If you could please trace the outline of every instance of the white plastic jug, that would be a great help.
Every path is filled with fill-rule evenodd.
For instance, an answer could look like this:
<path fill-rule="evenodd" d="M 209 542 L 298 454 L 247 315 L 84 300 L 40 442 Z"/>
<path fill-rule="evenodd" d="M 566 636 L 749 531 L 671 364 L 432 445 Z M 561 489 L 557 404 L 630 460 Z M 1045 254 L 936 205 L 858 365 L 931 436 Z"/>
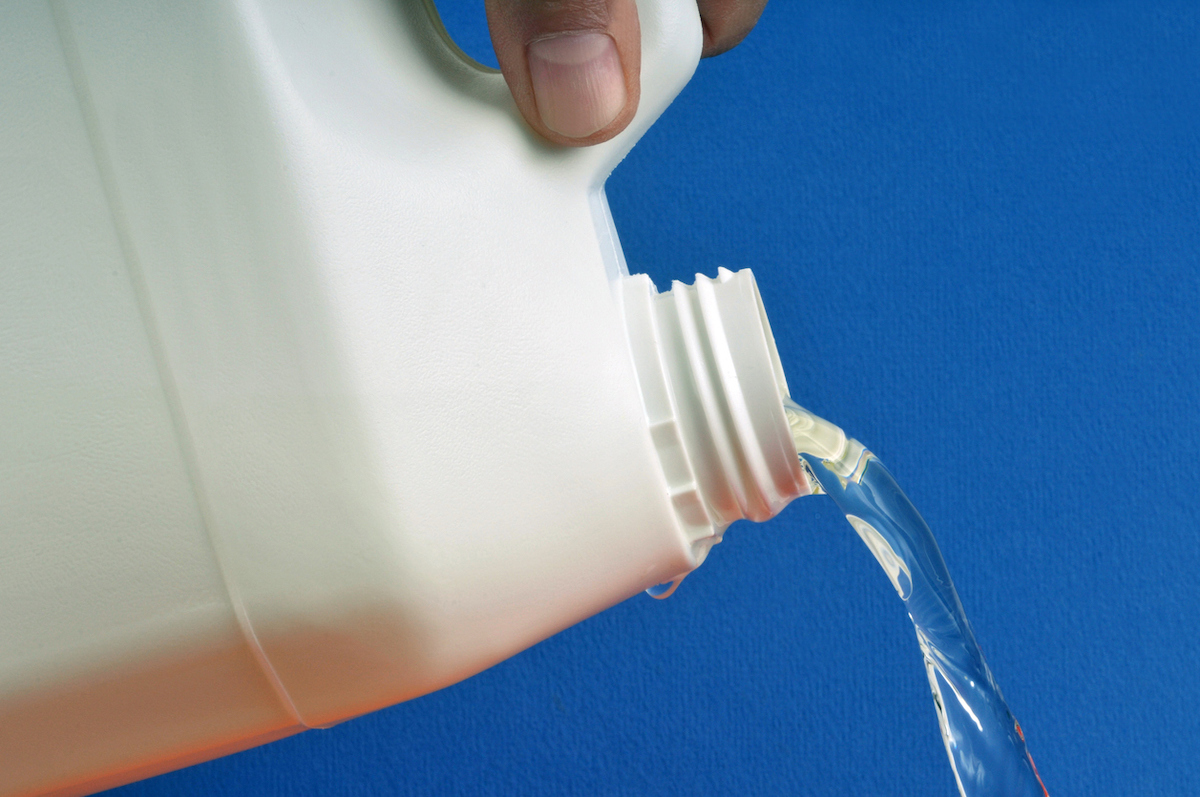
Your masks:
<path fill-rule="evenodd" d="M 602 190 L 606 175 L 692 74 L 702 42 L 694 0 L 640 0 L 643 58 L 641 111 L 629 130 L 605 145 L 577 151 L 547 146 L 523 125 L 500 75 L 471 63 L 447 38 L 428 3 L 375 0 L 11 1 L 0 7 L 0 794 L 87 793 L 358 715 L 451 684 L 631 595 L 689 573 L 736 518 L 767 519 L 808 489 L 781 406 L 787 389 L 752 274 L 727 272 L 659 295 L 645 275 L 628 275 Z"/>

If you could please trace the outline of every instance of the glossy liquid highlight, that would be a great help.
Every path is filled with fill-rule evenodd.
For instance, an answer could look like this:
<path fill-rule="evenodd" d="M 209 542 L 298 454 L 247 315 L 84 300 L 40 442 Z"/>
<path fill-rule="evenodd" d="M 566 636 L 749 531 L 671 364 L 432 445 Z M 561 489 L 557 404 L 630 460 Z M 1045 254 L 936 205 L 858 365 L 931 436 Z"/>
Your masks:
<path fill-rule="evenodd" d="M 810 480 L 833 499 L 885 572 L 909 612 L 925 664 L 941 732 L 960 794 L 965 797 L 1048 797 L 1026 745 L 1023 732 L 1008 707 L 984 659 L 931 530 L 880 461 L 854 440 L 848 441 L 837 461 L 805 453 L 800 431 L 795 434 Z M 813 416 L 789 401 L 787 409 L 794 430 L 809 426 Z"/>

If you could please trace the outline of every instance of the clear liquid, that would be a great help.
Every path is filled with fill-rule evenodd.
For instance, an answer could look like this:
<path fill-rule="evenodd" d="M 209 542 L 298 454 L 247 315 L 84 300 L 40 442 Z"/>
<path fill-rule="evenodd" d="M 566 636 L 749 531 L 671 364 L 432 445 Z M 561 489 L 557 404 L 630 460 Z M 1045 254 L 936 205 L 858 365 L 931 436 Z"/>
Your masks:
<path fill-rule="evenodd" d="M 831 497 L 881 565 L 906 606 L 922 652 L 945 745 L 961 797 L 1003 797 L 1048 796 L 1027 749 L 1021 728 L 1008 708 L 977 643 L 932 532 L 881 462 L 867 450 L 850 446 L 859 452 L 856 462 L 833 465 L 814 456 L 802 454 L 810 476 Z M 800 407 L 788 412 L 795 418 Z"/>

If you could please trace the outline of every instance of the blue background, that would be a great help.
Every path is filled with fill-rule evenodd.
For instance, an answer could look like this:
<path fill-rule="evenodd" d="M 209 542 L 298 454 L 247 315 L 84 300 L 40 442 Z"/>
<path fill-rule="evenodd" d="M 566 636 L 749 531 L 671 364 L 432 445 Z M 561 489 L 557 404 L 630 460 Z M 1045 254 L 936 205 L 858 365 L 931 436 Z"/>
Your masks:
<path fill-rule="evenodd" d="M 1200 441 L 1200 4 L 1132 2 L 1044 3 L 774 2 L 743 47 L 701 65 L 693 82 L 609 181 L 609 196 L 632 270 L 648 271 L 660 285 L 720 266 L 755 269 L 795 398 L 859 438 L 882 457 L 934 528 L 974 626 L 1052 794 L 1192 795 L 1200 789 L 1200 544 L 1200 477 L 1193 452 Z M 826 498 L 807 498 L 764 526 L 740 524 L 667 602 L 639 596 L 457 686 L 374 715 L 117 790 L 118 795 L 729 794 L 955 794 L 913 634 L 888 580 Z M 446 23 L 469 52 L 491 61 L 479 0 L 441 0 Z"/>

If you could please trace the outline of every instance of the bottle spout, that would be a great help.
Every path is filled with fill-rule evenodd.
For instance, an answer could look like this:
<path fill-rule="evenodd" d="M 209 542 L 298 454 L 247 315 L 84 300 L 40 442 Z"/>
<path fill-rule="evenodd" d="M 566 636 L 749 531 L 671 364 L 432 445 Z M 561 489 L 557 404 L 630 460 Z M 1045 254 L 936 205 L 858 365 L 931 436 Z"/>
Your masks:
<path fill-rule="evenodd" d="M 675 282 L 670 291 L 659 294 L 645 274 L 626 277 L 621 292 L 628 335 L 649 426 L 680 522 L 693 545 L 698 563 L 731 522 L 744 518 L 762 522 L 775 516 L 792 500 L 813 490 L 796 450 L 784 405 L 789 393 L 769 324 L 752 272 L 720 269 L 715 280 L 698 274 L 693 285 Z"/>

